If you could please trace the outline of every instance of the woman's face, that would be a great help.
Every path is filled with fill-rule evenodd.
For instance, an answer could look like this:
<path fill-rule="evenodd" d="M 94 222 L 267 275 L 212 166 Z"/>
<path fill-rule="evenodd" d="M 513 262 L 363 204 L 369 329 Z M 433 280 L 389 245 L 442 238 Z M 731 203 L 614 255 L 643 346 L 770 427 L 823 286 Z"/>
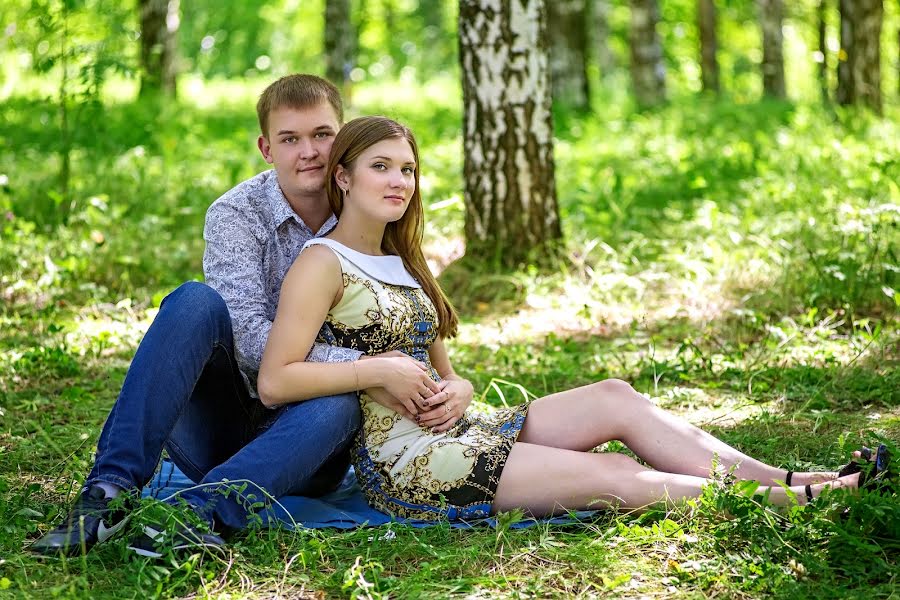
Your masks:
<path fill-rule="evenodd" d="M 399 220 L 404 215 L 415 190 L 416 180 L 415 175 L 417 166 L 411 146 L 405 138 L 391 138 L 372 145 L 360 154 L 349 171 L 338 165 L 335 175 L 338 185 L 350 193 L 345 198 L 345 210 L 351 207 L 380 222 L 387 223 Z"/>

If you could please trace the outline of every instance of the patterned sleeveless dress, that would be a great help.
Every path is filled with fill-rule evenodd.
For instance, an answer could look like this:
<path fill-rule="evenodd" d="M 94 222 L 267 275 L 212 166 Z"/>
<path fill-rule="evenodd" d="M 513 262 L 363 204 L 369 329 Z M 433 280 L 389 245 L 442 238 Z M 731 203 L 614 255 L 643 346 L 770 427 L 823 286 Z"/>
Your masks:
<path fill-rule="evenodd" d="M 363 422 L 352 450 L 352 459 L 357 477 L 369 504 L 378 510 L 402 518 L 430 520 L 463 520 L 483 518 L 489 515 L 501 472 L 524 423 L 528 404 L 496 411 L 486 416 L 467 413 L 447 432 L 436 434 L 374 401 L 366 393 L 359 393 Z M 304 248 L 313 245 L 326 245 L 334 251 L 340 261 L 343 277 L 343 297 L 329 313 L 319 341 L 361 351 L 368 355 L 397 350 L 427 364 L 435 381 L 441 380 L 429 361 L 428 349 L 437 337 L 436 309 L 416 280 L 406 271 L 399 256 L 367 256 L 326 237 L 309 240 Z"/>

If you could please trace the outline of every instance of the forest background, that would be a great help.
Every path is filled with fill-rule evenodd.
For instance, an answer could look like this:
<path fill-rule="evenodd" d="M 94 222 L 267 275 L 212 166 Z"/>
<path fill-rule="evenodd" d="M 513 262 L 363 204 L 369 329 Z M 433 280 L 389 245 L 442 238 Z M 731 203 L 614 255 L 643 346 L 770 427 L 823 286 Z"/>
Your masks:
<path fill-rule="evenodd" d="M 705 497 L 681 509 L 635 516 L 605 515 L 577 527 L 508 528 L 522 515 L 505 515 L 497 529 L 390 528 L 347 532 L 250 530 L 233 541 L 225 561 L 198 556 L 155 563 L 128 555 L 121 540 L 69 561 L 46 561 L 27 554 L 27 545 L 59 519 L 89 468 L 94 444 L 138 342 L 166 293 L 187 279 L 202 279 L 202 216 L 215 197 L 266 167 L 256 151 L 255 99 L 274 77 L 297 71 L 327 74 L 343 87 L 350 117 L 381 112 L 411 125 L 421 147 L 427 255 L 462 313 L 461 335 L 450 345 L 454 364 L 476 387 L 476 403 L 497 406 L 614 376 L 753 455 L 790 469 L 834 469 L 860 444 L 900 439 L 897 308 L 900 201 L 900 1 L 570 1 L 545 4 L 538 0 L 427 2 L 404 0 L 225 2 L 161 0 L 7 0 L 0 9 L 0 594 L 21 597 L 653 597 L 889 597 L 897 595 L 900 513 L 896 497 L 832 495 L 810 507 L 778 512 L 758 503 L 747 488 L 712 485 Z M 474 148 L 500 144 L 489 122 L 477 120 L 477 89 L 491 89 L 503 107 L 545 107 L 552 134 L 533 141 L 543 152 L 522 159 L 536 184 L 505 203 L 514 218 L 490 213 L 499 193 L 478 172 L 505 172 L 510 163 L 476 164 Z M 480 22 L 500 22 L 529 68 L 497 72 L 503 82 L 529 80 L 530 89 L 476 80 L 472 61 L 489 63 Z M 506 122 L 519 136 L 537 135 L 541 122 Z M 482 221 L 492 235 L 478 238 Z"/>

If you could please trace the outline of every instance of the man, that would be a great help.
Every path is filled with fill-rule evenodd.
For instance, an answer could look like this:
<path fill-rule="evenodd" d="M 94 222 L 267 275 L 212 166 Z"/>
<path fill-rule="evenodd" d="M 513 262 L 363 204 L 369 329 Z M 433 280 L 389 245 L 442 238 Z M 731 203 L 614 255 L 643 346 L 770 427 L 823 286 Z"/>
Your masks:
<path fill-rule="evenodd" d="M 256 107 L 261 130 L 257 145 L 265 161 L 275 167 L 241 183 L 218 199 L 208 210 L 204 234 L 207 244 L 203 262 L 207 284 L 186 283 L 167 296 L 139 347 L 99 439 L 94 465 L 68 517 L 31 547 L 41 553 L 77 553 L 111 537 L 124 525 L 128 516 L 111 501 L 122 493 L 137 493 L 153 475 L 164 447 L 175 464 L 199 486 L 179 496 L 200 518 L 198 522 L 144 527 L 144 534 L 132 540 L 129 547 L 143 555 L 159 556 L 162 548 L 222 547 L 224 540 L 214 531 L 244 527 L 255 503 L 291 493 L 318 495 L 331 490 L 341 481 L 349 465 L 348 447 L 361 421 L 356 395 L 351 393 L 290 404 L 276 410 L 266 410 L 257 399 L 256 376 L 286 272 L 307 240 L 329 233 L 336 223 L 324 194 L 325 172 L 331 146 L 344 117 L 338 89 L 320 77 L 298 74 L 278 79 L 263 92 Z M 381 389 L 367 391 L 379 402 L 407 415 L 415 413 L 425 422 L 453 406 L 443 429 L 451 427 L 472 400 L 472 386 L 462 379 L 432 388 L 419 406 L 401 403 Z M 316 343 L 310 361 L 350 361 L 366 358 L 356 351 Z"/>

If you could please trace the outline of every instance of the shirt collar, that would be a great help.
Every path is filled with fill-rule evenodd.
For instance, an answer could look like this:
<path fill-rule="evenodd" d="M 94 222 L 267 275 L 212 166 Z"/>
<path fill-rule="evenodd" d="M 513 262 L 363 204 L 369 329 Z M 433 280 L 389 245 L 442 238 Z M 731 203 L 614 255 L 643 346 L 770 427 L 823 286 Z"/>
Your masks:
<path fill-rule="evenodd" d="M 308 225 L 299 217 L 290 205 L 278 183 L 276 172 L 272 170 L 271 175 L 266 182 L 266 196 L 270 200 L 273 210 L 273 230 L 278 228 L 289 219 L 293 219 L 304 228 L 315 236 L 319 236 L 324 235 L 329 232 L 337 225 L 337 219 L 332 213 L 318 232 L 312 232 Z"/>

